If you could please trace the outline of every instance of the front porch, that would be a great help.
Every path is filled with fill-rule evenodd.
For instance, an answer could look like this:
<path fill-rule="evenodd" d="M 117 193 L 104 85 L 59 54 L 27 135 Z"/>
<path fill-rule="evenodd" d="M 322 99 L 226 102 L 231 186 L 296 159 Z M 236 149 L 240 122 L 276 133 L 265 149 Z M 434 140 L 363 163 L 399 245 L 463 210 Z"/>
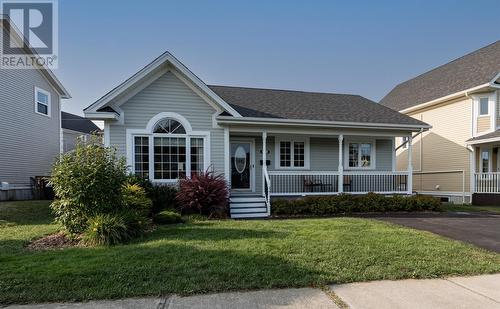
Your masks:
<path fill-rule="evenodd" d="M 271 199 L 281 197 L 291 198 L 313 195 L 331 195 L 344 193 L 353 194 L 366 194 L 370 192 L 387 195 L 400 194 L 412 194 L 412 178 L 411 155 L 406 171 L 397 171 L 395 167 L 395 136 L 408 136 L 408 146 L 411 150 L 411 135 L 398 135 L 386 132 L 373 132 L 373 136 L 351 131 L 346 134 L 302 134 L 271 130 L 249 133 L 227 128 L 227 148 L 230 160 L 226 161 L 227 177 L 231 190 L 231 214 L 233 218 L 258 217 L 266 217 L 270 215 Z"/>
<path fill-rule="evenodd" d="M 475 138 L 469 141 L 472 152 L 472 171 L 471 175 L 472 199 L 472 204 L 477 205 L 495 205 L 500 204 L 500 154 L 499 150 L 500 146 L 500 138 L 496 137 L 497 133 L 496 132 Z"/>

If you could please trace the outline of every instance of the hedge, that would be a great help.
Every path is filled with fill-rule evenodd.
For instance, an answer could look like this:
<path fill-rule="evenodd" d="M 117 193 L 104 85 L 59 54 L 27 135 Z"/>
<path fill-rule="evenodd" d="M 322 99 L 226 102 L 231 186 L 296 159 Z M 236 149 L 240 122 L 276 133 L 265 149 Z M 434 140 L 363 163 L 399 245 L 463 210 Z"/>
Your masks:
<path fill-rule="evenodd" d="M 351 213 L 388 212 L 394 212 L 403 211 L 407 212 L 422 211 L 442 211 L 442 204 L 438 199 L 430 196 L 417 195 L 411 196 L 385 196 L 372 193 L 364 195 L 354 195 L 344 194 L 329 196 L 311 196 L 295 200 L 287 199 L 277 199 L 272 202 L 271 210 L 273 215 L 298 216 L 325 216 L 338 214 Z"/>

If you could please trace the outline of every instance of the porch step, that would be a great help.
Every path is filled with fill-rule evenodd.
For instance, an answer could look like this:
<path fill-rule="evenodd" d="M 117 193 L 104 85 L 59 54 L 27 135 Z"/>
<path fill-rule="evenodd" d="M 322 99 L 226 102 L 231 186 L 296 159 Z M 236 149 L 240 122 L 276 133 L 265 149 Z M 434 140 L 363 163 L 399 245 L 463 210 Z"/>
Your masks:
<path fill-rule="evenodd" d="M 264 197 L 257 196 L 253 195 L 254 196 L 230 196 L 230 210 L 231 218 L 258 218 L 267 217 L 267 209 Z"/>

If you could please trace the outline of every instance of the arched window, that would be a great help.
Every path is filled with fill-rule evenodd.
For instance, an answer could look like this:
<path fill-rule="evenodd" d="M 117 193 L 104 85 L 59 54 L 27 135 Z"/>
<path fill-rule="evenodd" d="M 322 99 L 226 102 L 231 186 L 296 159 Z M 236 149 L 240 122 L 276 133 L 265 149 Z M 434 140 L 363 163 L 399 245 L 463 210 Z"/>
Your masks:
<path fill-rule="evenodd" d="M 186 134 L 186 131 L 182 124 L 176 120 L 174 119 L 168 118 L 166 119 L 160 120 L 155 126 L 153 130 L 153 133 L 178 134 Z"/>
<path fill-rule="evenodd" d="M 144 134 L 133 134 L 134 141 L 133 152 L 135 174 L 157 182 L 172 182 L 182 178 L 189 177 L 196 173 L 202 172 L 207 168 L 205 160 L 206 135 L 191 131 L 191 127 L 189 123 L 186 119 L 179 115 L 179 119 L 174 119 L 172 113 L 168 113 L 167 117 L 161 118 L 157 114 L 150 122 Z"/>

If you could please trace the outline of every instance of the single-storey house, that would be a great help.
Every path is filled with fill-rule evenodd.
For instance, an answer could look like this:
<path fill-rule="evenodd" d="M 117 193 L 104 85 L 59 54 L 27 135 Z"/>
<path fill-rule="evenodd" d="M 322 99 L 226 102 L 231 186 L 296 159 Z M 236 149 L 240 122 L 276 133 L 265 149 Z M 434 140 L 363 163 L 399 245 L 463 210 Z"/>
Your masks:
<path fill-rule="evenodd" d="M 411 141 L 412 133 L 429 129 L 430 125 L 357 95 L 207 85 L 171 54 L 166 52 L 84 110 L 86 118 L 104 121 L 104 144 L 117 148 L 119 154 L 125 156 L 131 171 L 156 183 L 176 183 L 179 179 L 211 168 L 217 173 L 224 174 L 231 192 L 231 214 L 232 218 L 263 217 L 270 215 L 270 197 L 338 194 L 343 192 L 355 194 L 374 192 L 385 194 L 412 194 L 412 167 L 409 163 L 406 171 L 396 172 L 395 137 L 406 136 Z"/>

